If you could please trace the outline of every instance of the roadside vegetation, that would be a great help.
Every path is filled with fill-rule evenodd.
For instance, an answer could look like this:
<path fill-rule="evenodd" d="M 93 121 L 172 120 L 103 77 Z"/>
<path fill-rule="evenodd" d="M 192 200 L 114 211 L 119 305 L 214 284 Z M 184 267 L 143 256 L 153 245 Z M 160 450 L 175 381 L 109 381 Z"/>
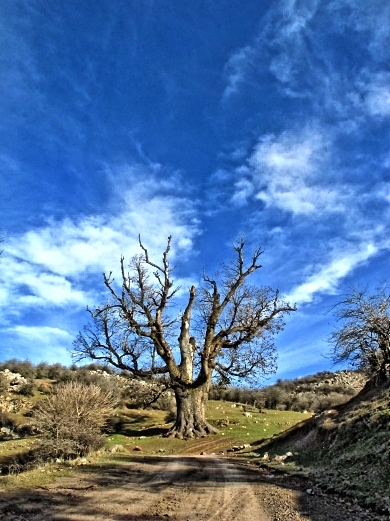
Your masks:
<path fill-rule="evenodd" d="M 175 420 L 175 400 L 162 381 L 153 385 L 93 364 L 79 368 L 45 364 L 33 365 L 27 361 L 11 360 L 0 365 L 0 465 L 2 472 L 0 488 L 31 485 L 41 485 L 79 466 L 98 461 L 100 465 L 119 463 L 130 455 L 221 454 L 244 458 L 252 464 L 269 466 L 270 472 L 285 471 L 311 477 L 325 491 L 341 493 L 355 502 L 387 513 L 390 506 L 388 492 L 390 479 L 388 462 L 390 458 L 389 445 L 390 420 L 389 381 L 366 383 L 363 373 L 348 371 L 333 373 L 325 372 L 295 380 L 279 381 L 272 386 L 256 389 L 212 387 L 207 408 L 207 420 L 219 433 L 203 438 L 183 440 L 164 436 L 171 428 Z"/>
<path fill-rule="evenodd" d="M 279 380 L 273 385 L 258 389 L 252 389 L 236 387 L 212 387 L 209 397 L 215 400 L 223 400 L 248 404 L 261 408 L 303 412 L 320 412 L 345 402 L 358 393 L 363 388 L 368 378 L 361 372 L 344 370 L 336 373 L 328 372 L 323 372 L 292 380 Z"/>
<path fill-rule="evenodd" d="M 312 477 L 323 491 L 340 493 L 349 500 L 369 507 L 385 515 L 390 515 L 390 437 L 390 381 L 377 382 L 372 378 L 359 394 L 348 402 L 316 415 L 273 439 L 266 440 L 258 447 L 259 457 L 258 463 L 265 463 L 272 468 L 280 469 L 281 463 L 284 470 Z M 291 455 L 283 460 L 286 454 Z"/>
<path fill-rule="evenodd" d="M 48 461 L 76 459 L 100 449 L 104 446 L 123 445 L 130 449 L 138 443 L 141 451 L 182 452 L 196 450 L 202 443 L 206 450 L 226 451 L 230 445 L 247 445 L 275 435 L 305 419 L 325 406 L 335 405 L 355 394 L 361 385 L 361 375 L 353 373 L 325 373 L 293 381 L 279 381 L 275 385 L 261 389 L 251 389 L 227 387 L 212 387 L 206 417 L 219 433 L 208 440 L 175 442 L 163 438 L 175 421 L 175 402 L 173 394 L 166 388 L 164 380 L 149 382 L 131 378 L 124 373 L 113 372 L 110 368 L 93 364 L 81 367 L 42 363 L 34 366 L 30 361 L 11 360 L 0 364 L 0 425 L 1 445 L 0 462 L 4 473 L 16 473 Z M 322 406 L 315 410 L 314 404 Z"/>

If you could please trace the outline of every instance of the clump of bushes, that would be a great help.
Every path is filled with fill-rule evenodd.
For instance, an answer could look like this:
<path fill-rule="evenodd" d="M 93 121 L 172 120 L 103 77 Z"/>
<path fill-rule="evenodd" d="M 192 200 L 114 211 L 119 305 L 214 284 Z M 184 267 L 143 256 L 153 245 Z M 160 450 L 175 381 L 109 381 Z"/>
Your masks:
<path fill-rule="evenodd" d="M 23 361 L 15 359 L 13 359 L 0 363 L 0 371 L 5 371 L 3 370 L 8 369 L 14 373 L 18 373 L 22 376 L 28 379 L 32 379 L 36 378 L 36 370 L 34 365 L 30 361 L 26 360 Z"/>
<path fill-rule="evenodd" d="M 0 411 L 0 428 L 4 427 L 12 430 L 15 428 L 16 424 L 16 423 L 6 412 L 2 411 Z"/>
<path fill-rule="evenodd" d="M 33 382 L 31 381 L 29 381 L 23 384 L 18 387 L 18 393 L 24 396 L 28 397 L 32 397 L 34 394 L 35 386 Z"/>
<path fill-rule="evenodd" d="M 347 378 L 344 385 L 334 378 L 334 373 L 324 371 L 319 373 L 294 380 L 279 380 L 273 385 L 260 389 L 253 389 L 234 387 L 213 386 L 209 394 L 209 399 L 230 401 L 254 406 L 261 410 L 262 408 L 284 410 L 319 412 L 332 408 L 347 401 L 359 391 L 364 384 L 357 384 L 353 377 L 349 387 Z M 350 372 L 363 382 L 364 377 L 361 373 Z"/>
<path fill-rule="evenodd" d="M 79 382 L 69 382 L 57 386 L 53 394 L 41 401 L 36 407 L 34 413 L 34 421 L 36 426 L 41 433 L 40 445 L 48 459 L 55 458 L 71 459 L 86 454 L 103 446 L 104 441 L 101 433 L 116 404 L 115 398 L 111 392 L 100 388 L 96 385 L 89 385 Z"/>

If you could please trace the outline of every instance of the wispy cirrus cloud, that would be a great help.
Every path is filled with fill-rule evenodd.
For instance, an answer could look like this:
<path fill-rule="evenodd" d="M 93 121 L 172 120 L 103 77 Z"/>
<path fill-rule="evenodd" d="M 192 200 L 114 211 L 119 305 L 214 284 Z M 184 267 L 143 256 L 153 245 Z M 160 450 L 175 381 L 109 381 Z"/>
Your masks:
<path fill-rule="evenodd" d="M 58 327 L 42 326 L 31 326 L 20 325 L 2 329 L 2 336 L 4 345 L 2 354 L 5 359 L 11 359 L 21 355 L 18 354 L 23 352 L 23 359 L 34 360 L 42 360 L 51 363 L 58 362 L 71 364 L 71 359 L 68 350 L 72 343 L 74 337 L 70 331 Z"/>
<path fill-rule="evenodd" d="M 375 244 L 370 242 L 366 244 L 359 244 L 358 249 L 352 250 L 351 246 L 345 243 L 344 248 L 338 250 L 333 253 L 333 258 L 328 263 L 316 267 L 314 273 L 306 278 L 302 283 L 292 289 L 292 290 L 286 297 L 287 300 L 300 304 L 312 302 L 317 295 L 332 294 L 336 292 L 340 282 L 356 268 L 369 260 L 379 252 L 381 248 Z M 346 251 L 349 247 L 350 251 Z"/>
<path fill-rule="evenodd" d="M 288 0 L 279 3 L 270 13 L 268 22 L 258 40 L 264 45 L 264 41 L 268 39 L 268 44 L 272 50 L 272 57 L 269 64 L 269 69 L 282 84 L 294 82 L 301 70 L 308 65 L 313 65 L 309 61 L 310 53 L 307 52 L 307 37 L 310 33 L 309 24 L 316 15 L 319 3 L 317 0 L 310 2 L 299 2 Z M 303 62 L 301 58 L 305 58 Z"/>
<path fill-rule="evenodd" d="M 362 2 L 359 0 L 331 0 L 326 7 L 326 12 L 331 18 L 334 25 L 340 33 L 353 29 L 367 40 L 367 49 L 373 62 L 386 64 L 389 55 L 390 33 L 390 6 L 386 3 L 379 0 L 374 0 L 370 2 Z"/>
<path fill-rule="evenodd" d="M 367 118 L 381 118 L 389 115 L 389 83 L 387 64 L 390 57 L 390 11 L 389 6 L 377 0 L 370 4 L 356 0 L 335 0 L 322 4 L 315 2 L 284 2 L 280 4 L 279 20 L 271 17 L 259 41 L 270 48 L 272 57 L 269 63 L 269 69 L 280 83 L 281 90 L 286 97 L 304 97 L 313 104 L 312 108 L 318 114 L 340 118 L 340 125 L 346 125 L 346 118 L 352 121 L 361 132 L 367 124 Z M 336 55 L 329 46 L 323 44 L 325 38 L 333 38 L 339 42 L 340 49 Z M 359 32 L 359 40 L 352 36 Z M 360 43 L 351 45 L 352 40 Z M 343 58 L 340 62 L 340 54 Z"/>
<path fill-rule="evenodd" d="M 266 205 L 251 220 L 251 228 L 263 230 L 267 234 L 268 250 L 275 263 L 290 267 L 290 278 L 283 283 L 291 286 L 287 299 L 302 304 L 307 304 L 327 295 L 335 294 L 343 281 L 359 267 L 363 266 L 390 247 L 388 239 L 389 229 L 387 224 L 390 216 L 389 184 L 378 171 L 375 181 L 367 182 L 370 166 L 364 162 L 360 166 L 340 167 L 337 142 L 340 133 L 317 123 L 278 134 L 269 134 L 262 137 L 248 158 L 246 165 L 242 165 L 236 169 L 237 178 L 232 203 L 238 206 L 246 205 L 253 209 L 256 200 Z M 286 251 L 290 251 L 294 244 L 299 244 L 292 257 L 286 257 Z M 285 220 L 280 218 L 280 212 L 291 217 Z M 386 157 L 381 160 L 384 169 Z"/>
<path fill-rule="evenodd" d="M 347 277 L 389 248 L 387 223 L 390 215 L 388 181 L 389 156 L 388 149 L 390 98 L 388 64 L 390 57 L 390 7 L 378 0 L 369 4 L 355 0 L 304 1 L 284 0 L 273 4 L 262 20 L 260 33 L 235 53 L 237 68 L 231 67 L 234 89 L 230 91 L 228 80 L 225 92 L 240 96 L 254 95 L 266 77 L 274 89 L 268 98 L 259 97 L 258 111 L 265 114 L 258 140 L 246 157 L 232 158 L 235 189 L 229 200 L 239 210 L 244 207 L 255 235 L 262 229 L 274 260 L 289 268 L 290 297 L 301 303 L 313 302 L 320 295 L 334 294 Z M 269 108 L 279 103 L 285 108 L 275 120 Z M 300 244 L 292 258 L 286 254 L 294 244 Z M 231 57 L 224 71 L 234 62 Z"/>
<path fill-rule="evenodd" d="M 223 101 L 233 94 L 237 95 L 248 86 L 257 84 L 256 78 L 259 73 L 271 72 L 279 84 L 279 91 L 287 98 L 298 98 L 310 100 L 315 110 L 342 117 L 356 118 L 358 105 L 361 115 L 380 116 L 388 115 L 388 82 L 378 79 L 388 74 L 387 65 L 390 58 L 390 9 L 387 4 L 377 0 L 369 4 L 356 0 L 332 0 L 328 2 L 285 0 L 274 4 L 261 22 L 262 29 L 252 41 L 232 54 L 225 65 L 226 86 L 222 96 Z M 331 46 L 326 45 L 327 38 L 334 38 L 338 43 L 338 52 L 334 53 Z M 359 32 L 359 40 L 352 37 Z M 351 38 L 355 43 L 351 49 Z M 366 54 L 368 59 L 362 60 Z"/>
<path fill-rule="evenodd" d="M 254 46 L 249 45 L 240 49 L 231 55 L 224 69 L 224 74 L 227 84 L 222 96 L 222 102 L 227 101 L 230 97 L 239 92 L 240 88 L 245 81 L 247 74 L 251 67 L 256 53 Z"/>
<path fill-rule="evenodd" d="M 253 188 L 252 205 L 254 198 L 264 203 L 267 209 L 281 211 L 292 216 L 294 220 L 288 219 L 284 228 L 279 225 L 268 230 L 271 255 L 285 266 L 291 265 L 290 291 L 287 298 L 298 303 L 310 303 L 318 297 L 335 293 L 343 280 L 355 270 L 389 248 L 387 223 L 390 215 L 389 185 L 380 176 L 368 185 L 364 166 L 358 176 L 354 168 L 344 171 L 333 158 L 336 153 L 336 140 L 324 128 L 310 126 L 298 131 L 285 131 L 278 136 L 268 135 L 261 139 L 248 160 L 248 167 L 245 172 L 245 179 L 250 181 Z M 286 246 L 291 240 L 292 244 L 299 243 L 299 249 L 294 252 L 294 258 L 285 259 Z M 261 222 L 266 216 L 260 211 L 257 218 Z M 243 192 L 237 182 L 237 194 Z M 272 238 L 277 230 L 277 242 Z M 377 208 L 377 212 L 371 212 L 370 208 Z M 308 264 L 308 258 L 313 262 Z"/>
<path fill-rule="evenodd" d="M 364 73 L 360 81 L 357 82 L 357 88 L 359 91 L 360 96 L 356 98 L 356 105 L 364 111 L 370 116 L 389 117 L 390 115 L 390 73 L 381 73 L 368 75 Z"/>

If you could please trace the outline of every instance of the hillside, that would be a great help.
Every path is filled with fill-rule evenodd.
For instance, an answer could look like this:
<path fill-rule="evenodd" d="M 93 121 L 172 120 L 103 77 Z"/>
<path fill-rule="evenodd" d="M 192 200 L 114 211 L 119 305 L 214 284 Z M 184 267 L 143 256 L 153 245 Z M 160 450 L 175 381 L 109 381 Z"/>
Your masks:
<path fill-rule="evenodd" d="M 341 493 L 355 501 L 373 508 L 382 513 L 390 513 L 390 441 L 390 381 L 389 380 L 377 386 L 369 381 L 360 393 L 349 401 L 315 416 L 279 436 L 265 442 L 260 447 L 259 452 L 263 453 L 263 458 L 271 461 L 271 466 L 283 464 L 286 469 L 303 472 L 314 478 L 322 490 Z M 291 451 L 292 456 L 280 462 L 277 456 Z"/>
<path fill-rule="evenodd" d="M 347 401 L 361 391 L 367 380 L 366 374 L 360 372 L 347 370 L 335 372 L 325 371 L 292 380 L 278 380 L 275 384 L 258 389 L 234 388 L 213 388 L 210 394 L 210 398 L 250 404 L 259 408 L 300 411 L 321 412 Z"/>
<path fill-rule="evenodd" d="M 121 376 L 90 367 L 72 370 L 60 367 L 38 367 L 15 365 L 10 364 L 14 371 L 19 368 L 21 375 L 5 368 L 0 372 L 0 435 L 2 446 L 0 458 L 6 475 L 17 455 L 32 447 L 35 438 L 34 419 L 30 413 L 31 407 L 50 393 L 57 383 L 81 379 L 115 391 L 121 404 L 110 419 L 110 430 L 106 438 L 106 453 L 110 458 L 114 448 L 122 446 L 126 458 L 130 455 L 139 453 L 145 457 L 206 454 L 242 458 L 260 468 L 264 465 L 307 476 L 324 491 L 341 493 L 357 510 L 362 504 L 378 510 L 382 515 L 389 512 L 390 457 L 389 442 L 389 383 L 378 387 L 368 384 L 364 387 L 364 378 L 361 374 L 347 371 L 335 373 L 321 373 L 291 381 L 279 381 L 275 385 L 258 390 L 228 388 L 218 392 L 224 392 L 219 401 L 209 400 L 207 417 L 220 431 L 217 436 L 189 441 L 161 438 L 161 434 L 167 431 L 172 420 L 171 401 L 168 396 L 153 405 L 154 409 L 139 408 L 139 402 L 148 402 L 151 389 L 143 382 L 131 381 Z M 312 416 L 304 413 L 311 405 L 321 412 Z M 276 397 L 278 401 L 270 402 Z"/>

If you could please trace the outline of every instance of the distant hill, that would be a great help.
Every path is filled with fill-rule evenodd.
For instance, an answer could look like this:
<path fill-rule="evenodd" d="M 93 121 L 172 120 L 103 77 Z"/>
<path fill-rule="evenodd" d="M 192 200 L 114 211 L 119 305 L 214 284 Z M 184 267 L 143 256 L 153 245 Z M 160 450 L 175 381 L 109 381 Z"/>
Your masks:
<path fill-rule="evenodd" d="M 271 460 L 278 454 L 292 453 L 296 467 L 309 472 L 324 490 L 342 493 L 386 515 L 390 513 L 390 379 L 377 385 L 369 381 L 358 394 L 346 403 L 337 406 L 311 418 L 261 446 L 260 451 L 267 451 Z"/>
<path fill-rule="evenodd" d="M 259 389 L 251 389 L 231 387 L 223 388 L 214 387 L 210 393 L 210 398 L 249 404 L 259 408 L 300 411 L 320 412 L 345 402 L 358 393 L 366 385 L 367 378 L 365 374 L 355 371 L 344 370 L 336 372 L 322 372 L 292 380 L 278 380 L 276 384 Z"/>

